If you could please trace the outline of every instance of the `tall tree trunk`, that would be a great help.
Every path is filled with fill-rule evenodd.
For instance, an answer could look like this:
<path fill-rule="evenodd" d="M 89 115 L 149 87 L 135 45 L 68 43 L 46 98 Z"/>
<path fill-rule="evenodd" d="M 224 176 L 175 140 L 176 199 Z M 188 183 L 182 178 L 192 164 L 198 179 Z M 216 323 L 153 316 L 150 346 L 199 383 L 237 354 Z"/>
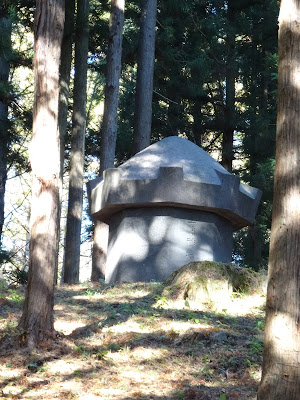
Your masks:
<path fill-rule="evenodd" d="M 235 17 L 234 0 L 228 0 L 227 18 L 228 22 L 226 44 L 227 49 L 226 72 L 226 98 L 224 118 L 224 127 L 222 147 L 222 160 L 221 164 L 229 171 L 232 172 L 232 164 L 234 156 L 233 153 L 233 144 L 235 124 L 235 36 L 234 27 Z"/>
<path fill-rule="evenodd" d="M 247 253 L 248 253 L 247 262 L 251 267 L 254 271 L 258 271 L 261 267 L 262 259 L 262 240 L 261 235 L 259 230 L 259 226 L 258 228 L 254 222 L 254 225 L 249 226 L 247 230 L 248 239 L 248 243 L 249 249 Z"/>
<path fill-rule="evenodd" d="M 8 106 L 4 99 L 0 99 L 0 130 L 1 134 L 0 147 L 0 246 L 2 241 L 2 233 L 4 221 L 4 205 L 5 189 L 7 177 L 7 159 L 9 134 L 8 131 Z M 11 54 L 11 22 L 6 7 L 2 6 L 0 9 L 1 12 L 0 17 L 0 29 L 2 37 L 0 43 L 0 81 L 2 88 L 8 87 L 9 71 L 10 67 L 9 62 Z"/>
<path fill-rule="evenodd" d="M 133 155 L 150 145 L 151 133 L 152 109 L 153 83 L 154 64 L 155 54 L 155 32 L 156 26 L 157 0 L 142 0 L 141 20 L 140 35 L 139 39 L 138 52 L 136 92 L 135 105 L 135 120 L 133 146 Z"/>
<path fill-rule="evenodd" d="M 125 0 L 113 0 L 111 5 L 110 24 L 106 72 L 105 99 L 103 119 L 101 130 L 100 167 L 100 175 L 101 177 L 105 169 L 114 167 L 115 150 L 117 135 L 117 123 L 119 92 L 119 83 L 121 70 L 122 38 L 124 19 L 124 14 Z M 108 225 L 99 221 L 95 221 L 92 263 L 92 268 L 91 281 L 97 281 L 104 278 L 105 274 L 106 257 L 108 238 Z"/>
<path fill-rule="evenodd" d="M 169 132 L 168 136 L 178 136 L 180 132 L 180 124 L 181 114 L 180 110 L 181 106 L 181 98 L 179 93 L 178 92 L 178 88 L 175 86 L 169 88 L 168 92 L 168 96 L 173 100 L 168 103 L 167 119 L 168 117 Z M 149 141 L 148 146 L 150 143 L 150 138 Z"/>
<path fill-rule="evenodd" d="M 282 0 L 279 18 L 279 58 L 278 81 L 278 105 L 276 145 L 276 160 L 272 222 L 269 267 L 264 352 L 262 378 L 258 392 L 258 400 L 298 400 L 300 391 L 300 368 L 299 359 L 300 347 L 299 332 L 300 310 L 300 202 L 300 89 L 299 85 L 300 77 L 300 23 L 300 0 Z"/>
<path fill-rule="evenodd" d="M 69 187 L 69 195 L 65 249 L 64 272 L 64 283 L 77 284 L 79 280 L 80 251 L 81 243 L 81 226 L 83 207 L 83 188 L 84 166 L 85 135 L 86 123 L 86 104 L 87 82 L 87 62 L 88 50 L 89 28 L 88 20 L 89 14 L 89 0 L 77 0 L 77 7 L 75 49 L 75 67 L 74 90 L 74 96 L 72 126 L 71 149 Z"/>
<path fill-rule="evenodd" d="M 202 106 L 200 98 L 196 98 L 193 105 L 192 109 L 193 121 L 193 125 L 192 130 L 195 143 L 200 147 L 202 146 L 203 134 L 204 134 L 203 129 L 203 120 L 201 106 Z"/>
<path fill-rule="evenodd" d="M 57 228 L 59 216 L 60 201 L 59 192 L 60 155 L 58 119 L 59 97 L 59 69 L 64 19 L 64 0 L 37 0 L 36 6 L 35 23 L 34 71 L 35 77 L 33 119 L 33 137 L 30 152 L 30 158 L 32 170 L 32 190 L 29 273 L 23 312 L 19 325 L 20 329 L 24 331 L 24 343 L 31 347 L 48 337 L 54 332 L 53 319 L 53 308 L 56 260 L 57 260 Z"/>
<path fill-rule="evenodd" d="M 73 40 L 74 20 L 75 4 L 75 0 L 65 0 L 65 14 L 64 33 L 61 52 L 64 56 L 61 58 L 60 69 L 60 94 L 59 117 L 59 125 L 61 145 L 61 181 L 63 178 L 64 151 L 65 149 L 65 138 L 67 130 L 67 120 L 69 99 L 70 87 L 70 75 L 72 60 L 72 48 Z"/>
<path fill-rule="evenodd" d="M 70 90 L 70 76 L 72 61 L 72 48 L 73 40 L 74 22 L 75 4 L 75 0 L 65 0 L 65 12 L 64 33 L 62 43 L 61 54 L 65 55 L 61 57 L 60 70 L 60 92 L 59 117 L 60 147 L 61 151 L 60 170 L 60 197 L 62 197 L 64 164 L 65 148 L 65 139 L 67 132 L 68 114 L 68 110 Z M 63 283 L 64 273 L 64 264 L 61 273 L 61 283 Z M 60 227 L 61 219 L 59 217 L 58 236 L 60 236 Z M 59 240 L 58 245 L 57 252 L 59 252 Z M 58 275 L 58 267 L 56 273 Z M 57 275 L 56 277 L 56 283 L 57 281 Z"/>
<path fill-rule="evenodd" d="M 267 52 L 265 48 L 264 38 L 260 36 L 262 32 L 258 32 L 255 23 L 253 26 L 252 40 L 253 46 L 260 53 L 261 65 L 254 61 L 251 76 L 251 93 L 255 99 L 256 114 L 259 119 L 263 118 L 268 119 L 268 81 L 265 73 L 260 73 L 263 66 L 263 70 L 267 70 Z M 247 230 L 248 242 L 249 249 L 247 252 L 247 264 L 257 271 L 261 268 L 263 260 L 263 241 L 261 229 L 259 226 L 259 220 L 261 213 L 261 207 L 259 207 L 257 217 L 253 225 L 249 226 Z M 262 153 L 257 129 L 257 125 L 254 120 L 252 129 L 247 133 L 251 135 L 252 151 L 249 155 L 249 172 L 250 177 L 255 178 L 259 173 L 258 168 L 259 164 L 263 162 L 265 157 Z M 266 15 L 269 11 L 269 3 L 264 4 L 264 12 Z M 256 186 L 256 182 L 250 182 L 251 185 Z M 260 43 L 262 43 L 261 48 L 259 47 Z M 249 125 L 251 128 L 251 120 Z"/>

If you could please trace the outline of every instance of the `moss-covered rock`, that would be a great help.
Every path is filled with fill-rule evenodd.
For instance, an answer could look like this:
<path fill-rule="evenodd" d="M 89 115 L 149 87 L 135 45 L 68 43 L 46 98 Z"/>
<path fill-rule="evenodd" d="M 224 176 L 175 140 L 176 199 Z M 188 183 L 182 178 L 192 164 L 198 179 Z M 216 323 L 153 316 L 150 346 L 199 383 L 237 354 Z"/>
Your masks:
<path fill-rule="evenodd" d="M 226 307 L 226 304 L 231 301 L 233 295 L 240 294 L 252 294 L 262 287 L 263 280 L 259 274 L 251 270 L 245 268 L 241 268 L 230 264 L 206 261 L 200 262 L 193 262 L 186 265 L 172 273 L 165 283 L 163 295 L 172 300 L 179 300 L 181 299 L 198 303 L 211 303 L 214 308 Z"/>

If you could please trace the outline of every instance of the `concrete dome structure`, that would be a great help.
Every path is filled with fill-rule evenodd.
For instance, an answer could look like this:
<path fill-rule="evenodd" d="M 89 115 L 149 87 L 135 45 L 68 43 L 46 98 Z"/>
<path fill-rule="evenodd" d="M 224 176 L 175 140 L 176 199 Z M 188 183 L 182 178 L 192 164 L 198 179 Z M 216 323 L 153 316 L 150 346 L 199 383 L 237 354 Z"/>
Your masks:
<path fill-rule="evenodd" d="M 261 195 L 260 190 L 242 183 L 238 177 L 230 173 L 225 169 L 205 151 L 188 140 L 178 137 L 168 137 L 148 147 L 117 168 L 104 171 L 103 178 L 89 182 L 89 196 L 91 217 L 109 224 L 109 239 L 106 272 L 106 282 L 162 280 L 179 267 L 191 261 L 207 260 L 225 262 L 231 262 L 232 232 L 253 223 Z"/>

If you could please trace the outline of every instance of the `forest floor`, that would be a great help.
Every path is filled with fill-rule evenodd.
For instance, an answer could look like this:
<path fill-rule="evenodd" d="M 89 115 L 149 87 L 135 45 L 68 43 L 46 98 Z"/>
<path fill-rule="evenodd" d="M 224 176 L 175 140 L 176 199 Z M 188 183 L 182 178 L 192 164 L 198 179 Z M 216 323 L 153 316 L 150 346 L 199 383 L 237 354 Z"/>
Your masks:
<path fill-rule="evenodd" d="M 0 357 L 0 399 L 63 399 L 92 400 L 101 399 L 136 400 L 190 399 L 209 400 L 254 399 L 259 381 L 262 356 L 265 299 L 263 295 L 246 296 L 242 294 L 232 300 L 232 305 L 219 312 L 215 311 L 210 303 L 194 309 L 185 301 L 171 303 L 163 294 L 163 285 L 156 283 L 140 283 L 109 286 L 88 283 L 76 286 L 63 286 L 56 289 L 55 328 L 61 334 L 50 343 L 42 343 L 39 349 L 30 353 L 24 350 L 13 350 Z M 3 284 L 0 288 L 0 337 L 7 333 L 12 335 L 16 334 L 16 326 L 21 314 L 24 292 L 22 288 L 7 288 Z"/>

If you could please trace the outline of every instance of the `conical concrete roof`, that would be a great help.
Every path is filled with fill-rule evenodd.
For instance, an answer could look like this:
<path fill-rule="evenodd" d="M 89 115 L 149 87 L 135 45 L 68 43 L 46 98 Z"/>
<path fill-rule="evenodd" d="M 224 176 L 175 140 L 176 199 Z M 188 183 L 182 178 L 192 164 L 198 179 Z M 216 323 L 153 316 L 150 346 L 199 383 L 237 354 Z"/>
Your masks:
<path fill-rule="evenodd" d="M 178 167 L 183 168 L 183 179 L 187 181 L 206 183 L 220 185 L 221 181 L 219 176 L 215 171 L 227 175 L 230 173 L 217 162 L 217 161 L 201 148 L 188 140 L 177 136 L 170 136 L 146 148 L 138 153 L 118 168 L 122 173 L 122 179 L 129 180 L 157 179 L 160 167 Z"/>
<path fill-rule="evenodd" d="M 236 230 L 253 222 L 261 195 L 260 190 L 240 182 L 239 177 L 232 174 L 222 167 L 218 162 L 202 149 L 188 140 L 173 136 L 164 139 L 150 146 L 137 154 L 117 168 L 104 170 L 103 179 L 90 181 L 89 186 L 90 214 L 95 218 L 109 223 L 110 218 L 121 210 L 129 208 L 154 207 L 164 206 L 203 210 L 215 213 L 229 220 Z"/>

